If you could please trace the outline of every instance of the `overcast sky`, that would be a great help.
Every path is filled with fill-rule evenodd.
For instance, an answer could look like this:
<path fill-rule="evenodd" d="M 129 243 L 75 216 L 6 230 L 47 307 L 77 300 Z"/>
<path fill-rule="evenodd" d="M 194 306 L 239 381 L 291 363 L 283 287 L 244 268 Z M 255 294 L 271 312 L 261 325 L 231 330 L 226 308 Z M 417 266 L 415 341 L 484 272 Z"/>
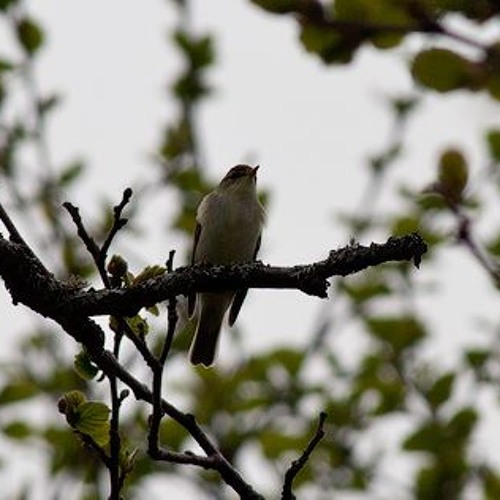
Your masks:
<path fill-rule="evenodd" d="M 207 170 L 216 181 L 234 164 L 243 162 L 260 163 L 259 184 L 272 192 L 261 256 L 264 261 L 276 265 L 304 263 L 324 258 L 329 250 L 345 244 L 349 238 L 334 221 L 336 213 L 356 208 L 365 185 L 364 166 L 366 157 L 383 149 L 389 138 L 391 121 L 383 96 L 409 93 L 412 89 L 404 61 L 419 39 L 415 39 L 401 50 L 380 54 L 366 48 L 359 53 L 353 66 L 327 68 L 302 50 L 297 39 L 297 26 L 292 20 L 268 15 L 244 0 L 193 1 L 193 22 L 197 29 L 216 34 L 217 63 L 209 78 L 217 92 L 201 109 L 201 136 Z M 179 57 L 168 44 L 169 28 L 175 25 L 175 12 L 166 1 L 128 2 L 113 0 L 98 3 L 72 0 L 30 0 L 29 9 L 47 30 L 48 40 L 37 70 L 41 90 L 61 92 L 65 100 L 50 126 L 50 141 L 53 164 L 60 165 L 76 157 L 83 157 L 90 166 L 87 175 L 71 199 L 89 214 L 100 197 L 118 200 L 124 187 L 156 172 L 150 157 L 159 144 L 162 127 L 170 120 L 175 120 L 175 109 L 167 97 L 167 86 L 179 70 Z M 424 186 L 431 178 L 439 149 L 455 144 L 465 148 L 476 169 L 481 166 L 482 155 L 477 146 L 484 123 L 499 123 L 498 108 L 483 98 L 461 95 L 446 97 L 429 95 L 409 130 L 407 150 L 394 176 L 394 182 L 405 180 Z M 316 317 L 320 301 L 294 292 L 253 291 L 240 317 L 243 329 L 252 333 L 245 341 L 250 348 L 263 349 L 282 341 L 306 345 L 307 334 Z M 450 354 L 449 330 L 454 330 L 454 342 L 466 342 L 471 330 L 464 327 L 464 319 L 493 313 L 488 280 L 459 249 L 450 251 L 440 262 L 447 277 L 444 295 L 428 303 L 440 305 L 427 312 L 436 323 L 445 311 L 454 311 L 437 342 L 437 356 Z M 175 239 L 160 231 L 155 219 L 154 235 L 148 245 L 130 244 L 139 264 L 163 262 Z M 144 209 L 154 218 L 165 212 L 165 228 L 174 200 L 168 198 Z M 20 310 L 1 305 L 0 319 L 12 324 Z M 381 208 L 395 205 L 395 197 L 388 191 Z M 425 266 L 415 278 L 424 281 L 432 278 Z M 222 360 L 226 354 L 226 331 L 220 349 Z M 0 302 L 9 303 L 2 287 Z"/>

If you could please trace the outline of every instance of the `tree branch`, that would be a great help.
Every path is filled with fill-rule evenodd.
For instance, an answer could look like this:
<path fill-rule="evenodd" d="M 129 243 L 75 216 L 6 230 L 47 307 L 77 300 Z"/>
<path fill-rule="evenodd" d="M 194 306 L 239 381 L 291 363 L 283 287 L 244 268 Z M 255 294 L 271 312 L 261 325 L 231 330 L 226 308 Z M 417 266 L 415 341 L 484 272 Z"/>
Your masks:
<path fill-rule="evenodd" d="M 314 435 L 309 442 L 306 448 L 302 454 L 298 459 L 293 461 L 291 465 L 285 474 L 285 478 L 282 491 L 281 500 L 295 500 L 295 496 L 292 491 L 293 483 L 294 479 L 306 464 L 315 448 L 323 438 L 325 434 L 323 427 L 324 427 L 324 423 L 327 417 L 327 413 L 321 412 L 319 416 L 318 426 Z"/>
<path fill-rule="evenodd" d="M 91 255 L 95 263 L 103 283 L 107 288 L 111 288 L 111 284 L 106 269 L 106 260 L 108 251 L 112 242 L 118 231 L 127 224 L 128 219 L 122 217 L 122 213 L 124 209 L 129 202 L 132 195 L 132 188 L 126 188 L 123 193 L 121 202 L 113 208 L 113 223 L 107 236 L 101 247 L 98 246 L 94 239 L 90 236 L 85 227 L 78 208 L 68 202 L 63 203 L 63 207 L 67 210 L 77 228 L 77 233 L 80 238 Z"/>
<path fill-rule="evenodd" d="M 26 305 L 36 312 L 57 322 L 67 333 L 78 342 L 83 344 L 97 367 L 110 379 L 117 379 L 129 387 L 137 399 L 153 404 L 154 396 L 147 386 L 141 382 L 123 367 L 112 353 L 104 348 L 104 332 L 93 320 L 80 313 L 70 313 L 59 307 L 54 307 L 54 302 L 61 300 L 64 295 L 74 292 L 73 288 L 58 281 L 46 269 L 26 244 L 9 241 L 0 235 L 0 273 L 15 303 L 19 302 Z M 233 488 L 242 498 L 261 498 L 221 453 L 199 426 L 193 416 L 181 411 L 164 399 L 160 400 L 161 411 L 184 427 L 205 453 L 207 457 L 198 456 L 188 452 L 169 455 L 172 462 L 189 463 L 217 471 L 229 486 Z"/>
<path fill-rule="evenodd" d="M 325 298 L 329 284 L 327 279 L 334 276 L 345 276 L 373 266 L 392 261 L 413 261 L 417 267 L 428 247 L 417 233 L 400 237 L 390 237 L 386 243 L 364 246 L 357 244 L 331 251 L 327 259 L 312 264 L 289 267 L 275 267 L 257 263 L 227 266 L 205 266 L 183 267 L 159 277 L 151 279 L 131 288 L 94 290 L 82 290 L 74 286 L 57 281 L 26 245 L 0 238 L 0 274 L 15 303 L 22 303 L 46 317 L 95 316 L 99 315 L 134 316 L 142 307 L 148 307 L 176 296 L 197 292 L 228 290 L 244 287 L 249 288 L 296 289 L 307 294 Z"/>
<path fill-rule="evenodd" d="M 382 263 L 394 261 L 413 261 L 418 266 L 427 246 L 418 233 L 397 238 L 392 237 L 384 244 L 372 244 L 368 247 L 356 244 L 332 251 L 327 259 L 312 264 L 289 267 L 277 267 L 265 265 L 260 262 L 242 265 L 222 266 L 203 266 L 182 267 L 171 273 L 149 280 L 134 287 L 112 290 L 100 290 L 78 291 L 67 296 L 65 302 L 59 305 L 63 310 L 78 312 L 87 316 L 110 315 L 134 316 L 142 307 L 149 307 L 177 295 L 187 295 L 194 292 L 202 292 L 228 290 L 242 288 L 296 289 L 308 294 L 322 298 L 327 297 L 328 279 L 334 276 L 345 276 Z"/>
<path fill-rule="evenodd" d="M 413 33 L 420 33 L 439 36 L 451 39 L 487 53 L 491 50 L 489 46 L 478 41 L 473 38 L 451 29 L 441 22 L 436 16 L 417 1 L 409 2 L 407 6 L 408 12 L 414 22 L 401 24 L 376 23 L 360 19 L 343 19 L 332 16 L 322 3 L 318 0 L 312 0 L 305 2 L 299 2 L 295 5 L 279 13 L 293 13 L 301 24 L 315 26 L 337 32 L 345 35 L 358 36 L 362 38 L 368 38 L 375 35 L 391 33 L 395 34 L 406 35 Z"/>
<path fill-rule="evenodd" d="M 418 266 L 427 246 L 418 234 L 390 239 L 385 244 L 371 244 L 368 248 L 357 244 L 330 252 L 328 259 L 313 264 L 290 267 L 272 267 L 259 263 L 230 266 L 200 266 L 181 268 L 128 289 L 94 290 L 83 291 L 79 288 L 59 281 L 43 265 L 38 258 L 18 234 L 13 223 L 2 208 L 0 217 L 14 241 L 6 239 L 0 235 L 0 274 L 15 304 L 22 303 L 34 311 L 57 322 L 76 341 L 84 345 L 95 364 L 110 379 L 116 378 L 129 387 L 137 399 L 154 405 L 155 397 L 151 390 L 125 369 L 111 352 L 104 348 L 104 331 L 88 316 L 104 314 L 131 316 L 141 308 L 169 299 L 173 310 L 176 296 L 199 291 L 224 290 L 240 287 L 297 289 L 309 294 L 325 298 L 328 285 L 327 278 L 336 275 L 344 276 L 371 266 L 390 261 L 412 261 Z M 192 415 L 184 413 L 163 399 L 159 400 L 156 392 L 156 403 L 161 407 L 161 411 L 184 427 L 205 453 L 205 457 L 188 452 L 174 453 L 155 448 L 157 458 L 180 463 L 187 463 L 216 470 L 228 485 L 232 487 L 242 498 L 261 498 L 221 453 L 199 426 Z M 170 341 L 169 333 L 165 349 L 167 353 Z M 175 325 L 174 314 L 171 310 L 171 323 Z"/>

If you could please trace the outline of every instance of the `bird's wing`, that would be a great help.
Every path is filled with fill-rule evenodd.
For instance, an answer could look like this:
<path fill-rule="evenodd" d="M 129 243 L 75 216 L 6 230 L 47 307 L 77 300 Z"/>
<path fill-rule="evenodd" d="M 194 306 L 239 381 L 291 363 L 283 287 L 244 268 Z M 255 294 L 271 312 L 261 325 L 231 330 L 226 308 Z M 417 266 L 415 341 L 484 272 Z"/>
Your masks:
<path fill-rule="evenodd" d="M 191 265 L 195 265 L 196 255 L 196 251 L 199 240 L 201 234 L 202 228 L 201 224 L 197 221 L 195 229 L 193 243 L 193 247 L 191 259 Z M 196 295 L 197 294 L 193 293 L 188 295 L 188 315 L 190 318 L 193 314 L 196 302 Z"/>
<path fill-rule="evenodd" d="M 232 302 L 229 314 L 228 322 L 231 327 L 235 322 L 247 294 L 248 290 L 249 289 L 245 288 L 237 291 Z M 253 257 L 253 260 L 256 260 L 257 255 L 261 245 L 261 235 L 259 235 L 256 245 Z"/>

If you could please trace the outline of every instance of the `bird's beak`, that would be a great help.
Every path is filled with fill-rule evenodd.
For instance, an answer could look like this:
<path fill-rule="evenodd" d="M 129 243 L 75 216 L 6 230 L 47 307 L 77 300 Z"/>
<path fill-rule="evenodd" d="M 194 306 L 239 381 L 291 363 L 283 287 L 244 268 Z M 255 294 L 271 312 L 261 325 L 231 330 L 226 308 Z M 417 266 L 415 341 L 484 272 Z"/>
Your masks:
<path fill-rule="evenodd" d="M 258 169 L 260 168 L 260 165 L 258 165 L 252 169 L 252 176 L 255 177 L 256 177 Z"/>

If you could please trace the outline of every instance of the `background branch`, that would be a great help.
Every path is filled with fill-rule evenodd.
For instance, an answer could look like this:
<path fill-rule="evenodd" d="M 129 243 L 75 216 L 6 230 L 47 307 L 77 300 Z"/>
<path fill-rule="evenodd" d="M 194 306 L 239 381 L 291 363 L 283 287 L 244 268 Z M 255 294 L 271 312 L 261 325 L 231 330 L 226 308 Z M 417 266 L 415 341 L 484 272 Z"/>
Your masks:
<path fill-rule="evenodd" d="M 312 453 L 316 447 L 323 438 L 325 434 L 323 427 L 324 427 L 324 423 L 327 417 L 327 413 L 321 412 L 319 416 L 318 426 L 314 435 L 309 442 L 306 448 L 302 454 L 297 460 L 293 461 L 291 465 L 285 474 L 285 478 L 283 486 L 281 500 L 293 500 L 296 498 L 292 491 L 293 482 L 298 473 L 303 469 Z"/>

